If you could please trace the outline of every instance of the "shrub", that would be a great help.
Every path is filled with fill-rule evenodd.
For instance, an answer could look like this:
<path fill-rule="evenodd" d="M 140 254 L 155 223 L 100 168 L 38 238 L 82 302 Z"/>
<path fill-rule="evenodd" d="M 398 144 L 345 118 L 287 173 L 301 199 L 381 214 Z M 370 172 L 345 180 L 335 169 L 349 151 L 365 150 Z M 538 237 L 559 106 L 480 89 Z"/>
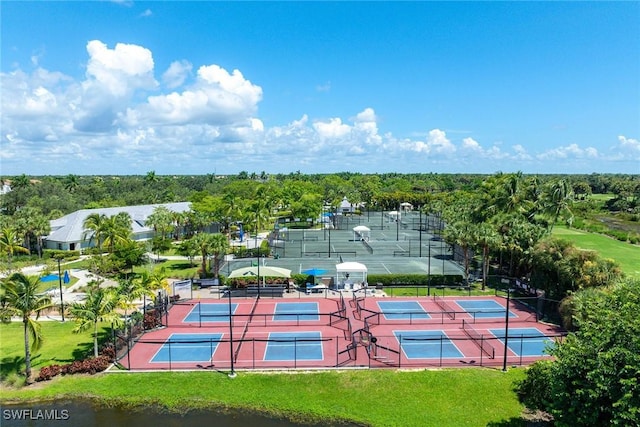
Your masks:
<path fill-rule="evenodd" d="M 162 325 L 161 324 L 159 317 L 156 310 L 152 310 L 154 311 L 147 312 L 144 318 L 144 329 L 147 330 L 153 329 L 158 327 Z"/>
<path fill-rule="evenodd" d="M 61 373 L 62 369 L 61 365 L 55 364 L 41 368 L 39 374 L 34 380 L 38 382 L 43 381 L 47 381 Z"/>

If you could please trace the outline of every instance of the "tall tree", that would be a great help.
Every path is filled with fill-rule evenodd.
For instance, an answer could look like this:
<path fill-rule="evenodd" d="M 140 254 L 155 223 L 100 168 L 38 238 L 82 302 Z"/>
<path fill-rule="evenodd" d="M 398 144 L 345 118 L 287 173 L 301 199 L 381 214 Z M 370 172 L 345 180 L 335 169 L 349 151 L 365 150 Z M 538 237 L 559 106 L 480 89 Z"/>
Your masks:
<path fill-rule="evenodd" d="M 482 256 L 482 291 L 486 289 L 489 271 L 489 257 L 491 249 L 499 248 L 501 243 L 500 236 L 497 232 L 494 227 L 487 223 L 481 223 L 475 225 L 473 232 L 473 239 L 476 246 L 481 250 Z"/>
<path fill-rule="evenodd" d="M 83 223 L 84 232 L 83 235 L 83 239 L 89 238 L 89 242 L 95 240 L 98 250 L 101 251 L 103 242 L 107 228 L 107 216 L 103 214 L 95 213 L 90 213 L 85 219 Z"/>
<path fill-rule="evenodd" d="M 82 302 L 76 302 L 72 304 L 69 310 L 70 314 L 75 318 L 76 326 L 73 330 L 74 333 L 79 333 L 91 329 L 94 343 L 94 357 L 98 357 L 98 326 L 100 322 L 110 323 L 116 327 L 122 325 L 122 319 L 117 311 L 119 300 L 117 293 L 112 289 L 100 288 L 99 283 L 90 283 L 90 288 L 86 295 L 86 299 Z"/>
<path fill-rule="evenodd" d="M 551 218 L 549 226 L 549 231 L 550 233 L 560 217 L 564 216 L 568 224 L 571 225 L 573 221 L 573 215 L 572 208 L 574 201 L 574 194 L 571 186 L 566 179 L 559 179 L 552 181 L 546 190 L 543 200 L 544 208 L 545 213 Z"/>
<path fill-rule="evenodd" d="M 5 323 L 11 321 L 11 317 L 16 316 L 21 318 L 23 325 L 25 360 L 25 376 L 28 383 L 31 381 L 31 351 L 36 351 L 41 347 L 43 340 L 40 323 L 37 320 L 42 311 L 53 306 L 50 297 L 39 293 L 40 278 L 27 276 L 21 273 L 15 273 L 0 282 L 1 289 L 0 294 L 0 316 Z"/>
<path fill-rule="evenodd" d="M 107 218 L 105 222 L 104 240 L 104 244 L 108 246 L 110 254 L 114 251 L 115 245 L 119 243 L 124 243 L 131 239 L 130 238 L 132 229 L 132 221 L 130 215 L 124 211 Z"/>
<path fill-rule="evenodd" d="M 9 267 L 9 270 L 11 270 L 13 257 L 16 252 L 25 253 L 29 253 L 28 249 L 22 246 L 19 238 L 14 228 L 5 227 L 0 230 L 0 252 L 7 255 Z"/>
<path fill-rule="evenodd" d="M 17 232 L 24 238 L 25 247 L 30 250 L 35 247 L 36 252 L 40 258 L 42 255 L 43 237 L 50 233 L 50 225 L 47 218 L 40 210 L 40 209 L 27 206 L 17 212 L 14 216 Z"/>
<path fill-rule="evenodd" d="M 210 242 L 210 252 L 213 257 L 213 273 L 215 278 L 218 278 L 221 265 L 221 261 L 223 260 L 229 249 L 229 243 L 227 238 L 223 235 L 219 233 L 211 235 Z"/>
<path fill-rule="evenodd" d="M 447 226 L 444 231 L 444 237 L 448 244 L 460 246 L 463 252 L 464 272 L 464 278 L 467 282 L 469 275 L 469 249 L 473 242 L 474 235 L 473 234 L 473 227 L 470 222 L 462 220 Z"/>
<path fill-rule="evenodd" d="M 640 420 L 640 323 L 637 318 L 640 307 L 640 280 L 628 279 L 595 292 L 590 290 L 586 298 L 579 297 L 581 306 L 573 314 L 573 322 L 578 329 L 549 350 L 554 361 L 537 362 L 527 370 L 526 377 L 516 387 L 517 394 L 523 403 L 533 409 L 541 409 L 554 415 L 554 425 L 560 427 L 621 426 L 640 426 Z"/>

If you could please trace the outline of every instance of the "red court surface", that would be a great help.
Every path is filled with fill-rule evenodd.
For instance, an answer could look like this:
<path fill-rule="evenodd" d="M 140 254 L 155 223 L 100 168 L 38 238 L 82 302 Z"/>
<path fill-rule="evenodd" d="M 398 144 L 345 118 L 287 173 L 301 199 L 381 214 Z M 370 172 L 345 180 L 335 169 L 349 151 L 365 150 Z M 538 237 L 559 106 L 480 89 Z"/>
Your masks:
<path fill-rule="evenodd" d="M 523 365 L 548 356 L 543 348 L 565 336 L 558 327 L 537 322 L 534 312 L 512 300 L 509 306 L 508 334 L 506 334 L 505 298 L 492 296 L 472 297 L 446 297 L 437 301 L 431 297 L 387 298 L 366 296 L 352 299 L 330 298 L 306 298 L 301 300 L 241 298 L 189 300 L 172 306 L 164 320 L 165 327 L 144 333 L 120 361 L 125 368 L 133 370 L 229 369 L 258 370 L 350 368 L 412 368 Z M 230 303 L 233 316 L 229 319 Z"/>

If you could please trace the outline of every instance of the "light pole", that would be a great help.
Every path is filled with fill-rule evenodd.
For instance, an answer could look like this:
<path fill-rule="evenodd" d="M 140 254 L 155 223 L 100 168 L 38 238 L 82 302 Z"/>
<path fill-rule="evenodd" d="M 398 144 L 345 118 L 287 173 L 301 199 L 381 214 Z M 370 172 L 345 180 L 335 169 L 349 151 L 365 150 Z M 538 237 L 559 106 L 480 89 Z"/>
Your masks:
<path fill-rule="evenodd" d="M 505 334 L 504 345 L 503 368 L 503 372 L 507 372 L 507 362 L 508 342 L 509 320 L 509 314 L 510 292 L 510 284 L 507 288 L 507 300 L 506 304 L 505 325 Z"/>
<path fill-rule="evenodd" d="M 61 317 L 63 322 L 65 321 L 64 316 L 64 304 L 63 299 L 62 280 L 60 262 L 61 262 L 60 258 L 57 258 L 58 270 L 59 283 L 60 299 L 60 309 Z"/>
<path fill-rule="evenodd" d="M 236 374 L 234 368 L 233 340 L 233 325 L 232 314 L 231 291 L 231 286 L 229 286 L 228 293 L 229 317 L 229 325 L 230 347 L 230 355 L 231 371 L 228 375 L 229 378 L 235 378 Z"/>
<path fill-rule="evenodd" d="M 399 234 L 400 218 L 400 206 L 399 206 L 396 217 L 396 221 L 397 227 L 396 240 L 399 241 Z"/>
<path fill-rule="evenodd" d="M 420 207 L 419 208 L 419 256 L 421 259 L 422 255 L 422 211 Z"/>
<path fill-rule="evenodd" d="M 328 258 L 332 257 L 331 256 L 331 228 L 333 225 L 333 216 L 331 217 L 331 221 L 330 223 L 331 225 L 328 230 Z"/>

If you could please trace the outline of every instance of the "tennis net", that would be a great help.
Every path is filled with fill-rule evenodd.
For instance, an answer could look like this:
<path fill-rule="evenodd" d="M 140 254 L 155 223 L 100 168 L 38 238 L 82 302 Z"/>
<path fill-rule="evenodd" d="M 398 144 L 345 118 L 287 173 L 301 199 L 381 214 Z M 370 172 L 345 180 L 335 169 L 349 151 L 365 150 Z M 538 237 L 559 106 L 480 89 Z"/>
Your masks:
<path fill-rule="evenodd" d="M 245 338 L 248 331 L 249 325 L 251 322 L 253 318 L 256 308 L 258 304 L 259 297 L 258 295 L 255 299 L 255 300 L 248 318 L 243 330 L 240 340 L 238 341 L 238 345 L 234 354 L 234 360 L 236 360 L 237 361 L 240 350 Z"/>
<path fill-rule="evenodd" d="M 495 357 L 495 350 L 494 346 L 489 343 L 484 337 L 467 322 L 463 318 L 462 328 L 466 335 L 471 338 L 478 347 L 488 356 L 492 359 L 496 358 Z"/>
<path fill-rule="evenodd" d="M 445 299 L 439 296 L 435 295 L 433 297 L 434 302 L 439 306 L 450 319 L 455 320 L 455 315 L 456 313 L 455 309 L 448 304 Z"/>

